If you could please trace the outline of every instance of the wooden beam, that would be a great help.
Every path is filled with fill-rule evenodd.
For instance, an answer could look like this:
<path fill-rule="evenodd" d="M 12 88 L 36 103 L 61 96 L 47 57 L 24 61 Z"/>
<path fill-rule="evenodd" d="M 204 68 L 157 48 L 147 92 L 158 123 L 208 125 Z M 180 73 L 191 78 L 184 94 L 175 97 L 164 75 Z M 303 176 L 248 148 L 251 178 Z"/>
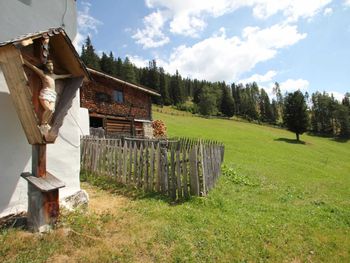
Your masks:
<path fill-rule="evenodd" d="M 20 52 L 16 47 L 9 45 L 4 47 L 0 48 L 0 65 L 2 70 L 10 92 L 11 97 L 20 120 L 21 124 L 26 135 L 27 139 L 30 144 L 40 144 L 44 143 L 43 138 L 39 129 L 39 121 L 36 115 L 32 102 L 32 93 L 30 88 L 28 84 L 28 80 L 25 74 L 23 67 L 23 60 Z"/>
<path fill-rule="evenodd" d="M 56 107 L 56 108 L 52 121 L 51 125 L 51 129 L 49 132 L 48 136 L 46 138 L 46 142 L 49 143 L 53 143 L 56 139 L 58 135 L 59 129 L 62 126 L 64 118 L 67 114 L 69 109 L 71 108 L 73 100 L 76 95 L 77 91 L 80 87 L 82 83 L 83 79 L 83 77 L 79 77 L 75 78 L 69 79 L 66 80 L 66 84 L 63 90 L 60 98 Z"/>

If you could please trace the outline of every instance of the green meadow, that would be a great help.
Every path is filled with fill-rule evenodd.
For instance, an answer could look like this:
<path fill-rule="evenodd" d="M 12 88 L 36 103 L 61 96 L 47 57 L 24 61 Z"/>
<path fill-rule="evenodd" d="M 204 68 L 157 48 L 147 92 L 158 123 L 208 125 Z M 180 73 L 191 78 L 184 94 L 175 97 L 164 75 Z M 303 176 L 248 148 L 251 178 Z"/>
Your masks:
<path fill-rule="evenodd" d="M 294 143 L 295 135 L 285 130 L 235 120 L 205 119 L 188 115 L 182 116 L 154 111 L 153 119 L 162 119 L 166 124 L 169 137 L 179 136 L 219 140 L 225 144 L 225 154 L 223 174 L 215 187 L 207 197 L 199 197 L 177 204 L 172 204 L 167 200 L 156 194 L 145 194 L 116 185 L 110 180 L 88 180 L 81 185 L 90 193 L 91 201 L 89 211 L 65 212 L 56 230 L 43 236 L 33 235 L 21 230 L 10 229 L 2 230 L 0 237 L 0 261 L 11 262 L 67 262 L 71 261 L 84 262 L 350 262 L 350 142 L 337 141 L 333 139 L 305 135 L 300 136 L 303 143 Z"/>

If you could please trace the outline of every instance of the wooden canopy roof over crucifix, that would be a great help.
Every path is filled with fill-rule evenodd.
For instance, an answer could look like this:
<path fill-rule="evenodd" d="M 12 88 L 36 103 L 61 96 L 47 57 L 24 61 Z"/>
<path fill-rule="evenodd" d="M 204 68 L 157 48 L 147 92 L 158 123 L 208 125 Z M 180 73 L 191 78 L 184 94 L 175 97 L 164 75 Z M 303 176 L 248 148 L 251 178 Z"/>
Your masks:
<path fill-rule="evenodd" d="M 83 80 L 90 80 L 89 74 L 66 33 L 62 28 L 57 28 L 22 36 L 6 42 L 0 43 L 0 65 L 9 89 L 12 100 L 29 143 L 33 145 L 40 144 L 53 143 L 57 137 L 59 130 L 76 94 L 77 89 L 81 86 Z M 45 66 L 48 61 L 52 62 L 54 69 L 49 76 L 59 76 L 64 74 L 70 77 L 64 78 L 53 78 L 52 87 L 54 96 L 53 105 L 54 109 L 46 124 L 49 128 L 43 134 L 42 123 L 47 110 L 43 107 L 42 90 L 47 88 L 48 82 L 43 81 L 43 75 L 46 71 Z"/>

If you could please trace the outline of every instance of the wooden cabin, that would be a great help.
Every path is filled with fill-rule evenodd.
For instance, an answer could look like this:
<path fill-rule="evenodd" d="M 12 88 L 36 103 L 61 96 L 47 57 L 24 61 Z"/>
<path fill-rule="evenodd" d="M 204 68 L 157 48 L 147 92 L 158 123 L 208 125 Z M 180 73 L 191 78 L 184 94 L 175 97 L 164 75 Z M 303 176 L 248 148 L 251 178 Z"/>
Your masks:
<path fill-rule="evenodd" d="M 160 94 L 153 90 L 127 82 L 103 73 L 92 69 L 87 69 L 93 81 L 85 82 L 81 90 L 81 107 L 89 109 L 90 127 L 95 128 L 103 128 L 107 135 L 133 136 L 150 138 L 154 136 L 151 124 L 152 119 L 151 100 L 151 96 L 160 96 Z"/>

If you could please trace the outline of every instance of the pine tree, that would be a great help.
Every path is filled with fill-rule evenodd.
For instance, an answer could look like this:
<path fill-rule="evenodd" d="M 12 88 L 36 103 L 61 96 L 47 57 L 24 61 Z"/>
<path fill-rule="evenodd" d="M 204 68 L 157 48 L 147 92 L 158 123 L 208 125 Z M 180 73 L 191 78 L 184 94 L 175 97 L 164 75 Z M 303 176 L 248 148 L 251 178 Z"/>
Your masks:
<path fill-rule="evenodd" d="M 208 86 L 207 85 L 203 87 L 199 96 L 199 99 L 200 101 L 198 105 L 200 114 L 207 116 L 211 115 L 215 115 L 217 113 L 216 98 L 212 91 L 212 89 Z"/>
<path fill-rule="evenodd" d="M 123 78 L 123 63 L 121 58 L 119 57 L 118 56 L 116 63 L 115 61 L 116 67 L 116 76 L 119 78 Z"/>
<path fill-rule="evenodd" d="M 130 61 L 128 57 L 126 57 L 123 64 L 122 73 L 122 78 L 126 81 L 132 83 L 136 83 L 136 77 L 133 64 Z"/>
<path fill-rule="evenodd" d="M 225 85 L 223 85 L 222 90 L 222 97 L 221 102 L 220 109 L 223 114 L 228 117 L 232 117 L 233 116 L 235 111 L 234 106 L 234 101 L 232 95 L 231 95 L 232 93 L 229 88 Z"/>
<path fill-rule="evenodd" d="M 293 93 L 289 93 L 284 100 L 284 112 L 283 119 L 287 129 L 295 133 L 297 141 L 299 141 L 299 135 L 303 134 L 307 130 L 308 122 L 308 118 L 307 107 L 304 96 L 299 90 Z"/>
<path fill-rule="evenodd" d="M 160 73 L 159 80 L 159 86 L 160 92 L 162 99 L 162 103 L 166 105 L 170 105 L 171 103 L 169 96 L 169 89 L 168 84 L 167 77 L 163 68 L 161 66 L 159 69 L 159 75 Z"/>
<path fill-rule="evenodd" d="M 155 60 L 151 60 L 153 61 L 149 61 L 149 64 L 147 78 L 147 86 L 157 91 L 158 92 L 160 92 L 160 83 L 159 74 L 156 62 Z"/>
<path fill-rule="evenodd" d="M 100 70 L 100 66 L 99 62 L 100 60 L 98 56 L 95 52 L 95 50 L 91 42 L 91 40 L 89 36 L 88 36 L 86 40 L 84 45 L 82 47 L 81 58 L 85 65 L 88 67 L 98 70 Z"/>
<path fill-rule="evenodd" d="M 268 95 L 264 89 L 261 89 L 260 92 L 259 104 L 260 112 L 260 117 L 262 121 L 267 122 L 273 122 L 273 113 L 269 97 L 268 96 Z"/>
<path fill-rule="evenodd" d="M 350 136 L 350 116 L 349 114 L 350 112 L 348 107 L 344 105 L 340 104 L 339 103 L 336 107 L 335 115 L 336 117 L 336 121 L 339 127 L 339 136 L 345 138 L 349 138 Z"/>
<path fill-rule="evenodd" d="M 342 101 L 342 105 L 347 106 L 350 111 L 350 93 L 346 93 Z"/>
<path fill-rule="evenodd" d="M 116 75 L 116 70 L 114 58 L 112 53 L 111 51 L 108 57 L 103 51 L 100 61 L 100 65 L 101 71 L 102 71 L 107 74 L 114 76 Z"/>
<path fill-rule="evenodd" d="M 182 79 L 177 70 L 176 69 L 176 74 L 171 77 L 170 88 L 169 93 L 172 104 L 176 105 L 177 104 L 182 103 L 184 100 L 182 83 Z"/>

